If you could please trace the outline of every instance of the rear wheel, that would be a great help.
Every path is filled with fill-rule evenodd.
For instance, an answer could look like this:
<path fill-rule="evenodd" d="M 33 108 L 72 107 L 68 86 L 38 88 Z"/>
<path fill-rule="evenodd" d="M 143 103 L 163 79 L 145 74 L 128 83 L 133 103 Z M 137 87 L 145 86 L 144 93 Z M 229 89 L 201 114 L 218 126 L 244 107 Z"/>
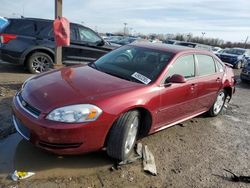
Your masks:
<path fill-rule="evenodd" d="M 226 100 L 227 95 L 225 90 L 221 90 L 218 94 L 216 100 L 208 112 L 209 115 L 213 117 L 214 117 L 218 115 L 219 115 L 223 108 Z"/>
<path fill-rule="evenodd" d="M 53 65 L 53 61 L 51 57 L 47 54 L 42 52 L 34 52 L 29 58 L 27 63 L 27 67 L 30 73 L 34 74 L 44 72 L 49 70 Z"/>
<path fill-rule="evenodd" d="M 133 111 L 129 111 L 124 114 L 120 117 L 118 119 L 111 128 L 107 142 L 107 154 L 111 157 L 122 161 L 128 158 L 132 151 L 136 142 L 137 137 L 140 124 L 140 115 L 138 111 L 134 110 Z"/>

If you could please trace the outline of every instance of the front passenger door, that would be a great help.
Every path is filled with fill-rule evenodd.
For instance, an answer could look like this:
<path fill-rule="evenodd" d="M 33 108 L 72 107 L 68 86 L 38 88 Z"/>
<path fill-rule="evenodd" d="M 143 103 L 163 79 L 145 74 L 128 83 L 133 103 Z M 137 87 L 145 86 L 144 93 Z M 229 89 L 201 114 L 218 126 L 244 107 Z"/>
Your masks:
<path fill-rule="evenodd" d="M 161 88 L 160 95 L 160 106 L 158 114 L 158 128 L 163 127 L 170 124 L 189 116 L 193 114 L 199 110 L 198 106 L 196 105 L 197 89 L 197 85 L 195 77 L 196 72 L 195 71 L 195 65 L 194 54 L 186 55 L 180 57 L 174 62 L 168 66 L 168 71 L 166 76 L 166 80 L 173 75 L 178 74 L 184 76 L 186 79 L 186 83 L 173 83 L 169 86 Z"/>

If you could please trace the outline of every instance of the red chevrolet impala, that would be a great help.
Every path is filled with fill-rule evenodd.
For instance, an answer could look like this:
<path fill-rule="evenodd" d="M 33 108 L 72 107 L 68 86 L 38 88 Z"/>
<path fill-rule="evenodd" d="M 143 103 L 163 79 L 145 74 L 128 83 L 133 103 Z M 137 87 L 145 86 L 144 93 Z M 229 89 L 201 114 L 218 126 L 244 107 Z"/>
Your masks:
<path fill-rule="evenodd" d="M 226 99 L 230 99 L 234 91 L 235 80 L 232 69 L 223 63 L 212 53 L 185 47 L 170 45 L 143 43 L 138 43 L 125 46 L 113 51 L 102 57 L 94 63 L 84 66 L 69 67 L 41 74 L 25 81 L 21 90 L 13 99 L 13 121 L 17 130 L 23 137 L 39 147 L 58 154 L 76 154 L 94 151 L 106 148 L 109 156 L 121 160 L 126 159 L 131 152 L 137 139 L 144 136 L 161 130 L 206 112 L 209 116 L 217 116 L 222 110 Z"/>

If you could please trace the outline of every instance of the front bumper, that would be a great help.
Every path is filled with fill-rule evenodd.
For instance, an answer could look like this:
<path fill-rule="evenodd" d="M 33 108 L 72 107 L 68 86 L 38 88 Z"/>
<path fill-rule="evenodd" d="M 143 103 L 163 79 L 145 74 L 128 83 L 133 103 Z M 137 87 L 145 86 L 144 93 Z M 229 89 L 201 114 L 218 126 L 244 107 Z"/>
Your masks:
<path fill-rule="evenodd" d="M 28 113 L 19 104 L 16 95 L 13 99 L 13 115 L 12 119 L 15 126 L 20 135 L 27 140 L 38 147 L 57 154 L 78 154 L 90 152 L 99 150 L 104 147 L 106 137 L 111 126 L 115 118 L 113 115 L 103 113 L 96 121 L 87 123 L 78 123 L 72 124 L 56 122 L 50 121 L 45 119 L 46 115 L 42 113 L 37 118 Z"/>

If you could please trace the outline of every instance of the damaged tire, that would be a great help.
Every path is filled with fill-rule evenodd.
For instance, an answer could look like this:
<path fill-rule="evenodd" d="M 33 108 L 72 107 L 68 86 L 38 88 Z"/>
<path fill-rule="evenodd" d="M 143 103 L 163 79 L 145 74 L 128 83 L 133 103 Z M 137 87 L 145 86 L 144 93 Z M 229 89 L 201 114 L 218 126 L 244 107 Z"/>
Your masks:
<path fill-rule="evenodd" d="M 118 119 L 111 128 L 107 142 L 107 154 L 111 157 L 122 161 L 128 158 L 132 151 L 133 151 L 136 141 L 140 124 L 140 113 L 136 110 L 132 110 L 134 111 L 129 111 L 124 114 L 118 118 Z"/>
<path fill-rule="evenodd" d="M 214 117 L 220 114 L 224 106 L 227 96 L 227 94 L 225 90 L 221 90 L 221 92 L 220 90 L 215 101 L 211 108 L 210 108 L 208 112 L 209 116 Z"/>

